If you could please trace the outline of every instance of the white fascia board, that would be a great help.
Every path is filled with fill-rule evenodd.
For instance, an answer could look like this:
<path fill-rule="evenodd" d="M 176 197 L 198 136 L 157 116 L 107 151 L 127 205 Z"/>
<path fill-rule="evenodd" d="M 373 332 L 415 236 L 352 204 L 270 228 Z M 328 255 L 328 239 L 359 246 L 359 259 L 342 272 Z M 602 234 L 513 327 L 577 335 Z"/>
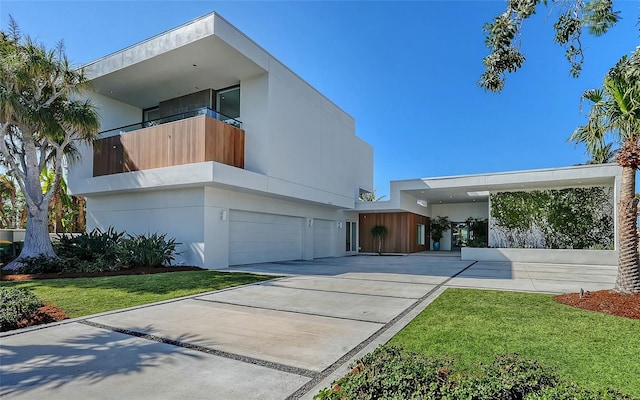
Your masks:
<path fill-rule="evenodd" d="M 354 199 L 349 197 L 278 179 L 216 162 L 197 163 L 102 176 L 75 180 L 70 186 L 71 193 L 88 197 L 146 190 L 158 190 L 185 187 L 210 186 L 218 186 L 240 191 L 254 193 L 270 197 L 301 201 L 328 206 L 333 208 L 350 209 L 354 208 Z"/>
<path fill-rule="evenodd" d="M 254 41 L 218 14 L 214 14 L 214 30 L 213 34 L 225 42 L 230 46 L 264 69 L 265 70 L 269 70 L 271 55 Z"/>
<path fill-rule="evenodd" d="M 267 70 L 269 65 L 269 54 L 245 35 L 219 15 L 215 13 L 211 13 L 164 32 L 123 49 L 86 64 L 82 66 L 90 79 L 94 79 L 173 50 L 211 36 L 216 36 L 244 55 L 252 61 Z"/>
<path fill-rule="evenodd" d="M 151 58 L 204 38 L 213 35 L 215 14 L 209 14 L 183 25 L 177 27 L 130 46 L 126 48 L 86 64 L 82 66 L 90 79 L 93 79 L 113 72 L 134 64 Z"/>
<path fill-rule="evenodd" d="M 514 171 L 486 174 L 481 174 L 439 177 L 392 181 L 391 184 L 392 192 L 407 190 L 420 190 L 463 187 L 472 186 L 487 186 L 491 191 L 491 186 L 497 190 L 502 186 L 508 188 L 512 185 L 531 183 L 549 183 L 563 181 L 583 181 L 587 184 L 590 180 L 603 182 L 608 179 L 613 183 L 614 179 L 621 175 L 621 168 L 614 164 L 603 164 L 601 165 L 590 165 L 548 169 Z"/>

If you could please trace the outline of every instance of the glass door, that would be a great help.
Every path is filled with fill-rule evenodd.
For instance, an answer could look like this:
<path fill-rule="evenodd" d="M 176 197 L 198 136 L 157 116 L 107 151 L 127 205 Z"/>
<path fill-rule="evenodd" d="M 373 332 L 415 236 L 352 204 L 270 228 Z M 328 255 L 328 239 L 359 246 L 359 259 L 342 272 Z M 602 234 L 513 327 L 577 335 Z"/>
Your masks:
<path fill-rule="evenodd" d="M 467 222 L 451 222 L 451 251 L 460 251 L 461 247 L 465 247 L 468 245 L 469 237 L 469 230 Z"/>
<path fill-rule="evenodd" d="M 346 221 L 345 231 L 346 241 L 346 252 L 357 252 L 357 222 Z"/>
<path fill-rule="evenodd" d="M 234 119 L 238 119 L 240 116 L 240 87 L 239 86 L 231 88 L 218 91 L 216 97 L 216 111 L 223 115 L 222 120 L 231 118 Z"/>

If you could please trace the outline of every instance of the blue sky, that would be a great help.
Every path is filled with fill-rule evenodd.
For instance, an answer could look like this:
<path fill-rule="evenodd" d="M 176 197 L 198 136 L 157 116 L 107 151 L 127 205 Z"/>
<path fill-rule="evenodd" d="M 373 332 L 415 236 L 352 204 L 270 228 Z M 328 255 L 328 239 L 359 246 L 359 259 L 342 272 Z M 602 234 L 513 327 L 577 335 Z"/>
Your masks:
<path fill-rule="evenodd" d="M 500 94 L 486 93 L 475 84 L 483 70 L 481 60 L 488 52 L 484 45 L 483 24 L 504 10 L 505 1 L 282 1 L 108 1 L 0 1 L 0 25 L 6 30 L 9 13 L 15 18 L 24 33 L 50 46 L 63 39 L 70 59 L 79 65 L 128 46 L 215 10 L 356 119 L 356 133 L 374 147 L 375 186 L 379 194 L 387 194 L 389 180 L 566 166 L 584 162 L 589 158 L 565 140 L 585 118 L 580 112 L 580 96 L 585 89 L 599 86 L 606 71 L 624 54 L 630 54 L 640 42 L 637 20 L 640 2 L 614 0 L 615 8 L 621 11 L 623 20 L 602 38 L 584 37 L 586 59 L 580 79 L 571 78 L 563 49 L 553 43 L 553 21 L 544 7 L 525 25 L 522 47 L 527 60 L 522 70 L 508 77 L 505 90 Z"/>

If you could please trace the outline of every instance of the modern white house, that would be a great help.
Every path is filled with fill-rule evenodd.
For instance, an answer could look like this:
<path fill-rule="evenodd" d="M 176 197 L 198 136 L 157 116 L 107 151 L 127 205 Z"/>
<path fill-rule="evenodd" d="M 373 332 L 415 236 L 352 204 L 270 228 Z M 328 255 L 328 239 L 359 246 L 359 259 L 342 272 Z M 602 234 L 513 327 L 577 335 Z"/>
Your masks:
<path fill-rule="evenodd" d="M 85 94 L 99 107 L 102 134 L 92 148 L 85 148 L 82 161 L 69 169 L 69 185 L 71 192 L 87 198 L 87 229 L 112 227 L 132 233 L 165 232 L 181 243 L 179 262 L 212 268 L 250 263 L 338 256 L 357 252 L 357 215 L 354 209 L 359 192 L 373 190 L 373 148 L 355 135 L 355 120 L 220 16 L 212 13 L 83 66 L 93 88 Z"/>
<path fill-rule="evenodd" d="M 383 252 L 408 253 L 430 250 L 429 229 L 430 217 L 447 216 L 453 224 L 441 242 L 442 250 L 460 250 L 464 259 L 526 260 L 544 255 L 560 262 L 587 260 L 602 263 L 615 263 L 616 250 L 580 250 L 498 249 L 498 227 L 491 217 L 491 196 L 498 193 L 596 187 L 606 189 L 611 204 L 617 204 L 621 170 L 614 165 L 584 166 L 553 169 L 393 181 L 388 202 L 359 202 L 359 193 L 373 191 L 373 148 L 355 134 L 355 120 L 219 15 L 212 13 L 83 66 L 93 88 L 84 94 L 98 106 L 101 117 L 101 136 L 93 146 L 83 148 L 82 161 L 70 167 L 68 181 L 70 192 L 87 198 L 87 229 L 112 227 L 131 233 L 160 232 L 176 238 L 181 244 L 178 262 L 212 268 L 252 263 L 321 258 L 376 251 L 370 229 L 378 223 L 389 227 Z M 488 221 L 488 248 L 469 248 L 469 217 Z"/>

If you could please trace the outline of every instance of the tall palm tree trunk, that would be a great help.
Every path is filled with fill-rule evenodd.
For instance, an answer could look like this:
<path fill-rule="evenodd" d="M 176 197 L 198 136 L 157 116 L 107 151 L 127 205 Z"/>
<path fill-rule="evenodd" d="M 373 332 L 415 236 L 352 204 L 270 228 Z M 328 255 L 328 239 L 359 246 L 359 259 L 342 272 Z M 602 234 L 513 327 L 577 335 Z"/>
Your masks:
<path fill-rule="evenodd" d="M 619 226 L 619 265 L 615 288 L 615 291 L 623 293 L 640 293 L 640 262 L 638 252 L 637 211 L 638 200 L 635 195 L 635 181 L 636 169 L 632 166 L 622 166 L 621 196 L 618 209 L 619 214 L 618 218 Z"/>

